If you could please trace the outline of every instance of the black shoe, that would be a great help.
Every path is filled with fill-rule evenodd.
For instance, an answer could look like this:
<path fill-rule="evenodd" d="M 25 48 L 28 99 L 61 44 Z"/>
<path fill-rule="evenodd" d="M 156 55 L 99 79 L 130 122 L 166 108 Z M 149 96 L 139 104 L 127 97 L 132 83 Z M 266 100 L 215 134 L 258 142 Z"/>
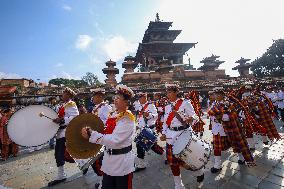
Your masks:
<path fill-rule="evenodd" d="M 168 164 L 168 160 L 166 160 L 164 162 L 166 166 Z"/>
<path fill-rule="evenodd" d="M 135 167 L 135 171 L 133 172 L 139 172 L 146 169 L 146 167 L 142 168 Z"/>
<path fill-rule="evenodd" d="M 245 164 L 245 161 L 243 160 L 238 160 L 238 164 L 243 165 Z"/>
<path fill-rule="evenodd" d="M 66 179 L 65 177 L 64 179 L 58 180 L 54 180 L 48 183 L 48 187 L 54 186 L 67 180 Z"/>
<path fill-rule="evenodd" d="M 201 132 L 200 135 L 201 138 L 203 136 L 203 132 Z"/>
<path fill-rule="evenodd" d="M 198 183 L 203 182 L 204 178 L 204 174 L 203 174 L 199 176 L 197 176 L 197 181 Z"/>
<path fill-rule="evenodd" d="M 217 173 L 221 171 L 222 169 L 223 168 L 218 169 L 213 167 L 211 169 L 211 173 Z"/>
<path fill-rule="evenodd" d="M 50 149 L 54 149 L 56 147 L 54 145 L 50 145 Z"/>
<path fill-rule="evenodd" d="M 98 189 L 100 185 L 100 183 L 96 183 L 95 185 L 95 189 Z"/>
<path fill-rule="evenodd" d="M 250 151 L 255 151 L 257 149 L 253 148 L 250 148 Z"/>
<path fill-rule="evenodd" d="M 82 171 L 83 175 L 86 175 L 88 171 L 88 168 L 87 168 L 83 170 Z"/>
<path fill-rule="evenodd" d="M 268 141 L 264 142 L 263 143 L 263 144 L 268 145 Z"/>

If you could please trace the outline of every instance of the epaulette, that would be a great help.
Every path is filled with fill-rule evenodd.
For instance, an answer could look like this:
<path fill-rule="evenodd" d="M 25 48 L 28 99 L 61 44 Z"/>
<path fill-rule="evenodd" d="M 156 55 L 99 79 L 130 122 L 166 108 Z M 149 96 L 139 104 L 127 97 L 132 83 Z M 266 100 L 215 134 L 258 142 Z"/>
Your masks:
<path fill-rule="evenodd" d="M 132 113 L 131 111 L 127 110 L 127 111 L 119 113 L 117 117 L 117 121 L 121 119 L 126 116 L 127 116 L 130 120 L 135 121 L 135 117 Z"/>
<path fill-rule="evenodd" d="M 64 105 L 64 108 L 75 107 L 76 105 L 77 104 L 73 101 L 70 101 Z"/>

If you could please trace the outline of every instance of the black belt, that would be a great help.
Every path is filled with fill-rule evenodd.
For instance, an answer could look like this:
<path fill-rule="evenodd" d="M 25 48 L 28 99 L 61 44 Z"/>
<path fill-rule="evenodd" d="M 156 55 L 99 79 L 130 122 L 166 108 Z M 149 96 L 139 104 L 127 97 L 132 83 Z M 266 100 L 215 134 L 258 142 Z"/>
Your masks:
<path fill-rule="evenodd" d="M 106 152 L 110 155 L 116 155 L 125 154 L 131 151 L 132 149 L 132 145 L 130 145 L 130 146 L 119 149 L 106 149 Z"/>
<path fill-rule="evenodd" d="M 190 125 L 184 125 L 186 126 L 175 127 L 171 128 L 173 127 L 169 127 L 169 129 L 175 131 L 179 131 L 184 130 L 190 127 Z"/>

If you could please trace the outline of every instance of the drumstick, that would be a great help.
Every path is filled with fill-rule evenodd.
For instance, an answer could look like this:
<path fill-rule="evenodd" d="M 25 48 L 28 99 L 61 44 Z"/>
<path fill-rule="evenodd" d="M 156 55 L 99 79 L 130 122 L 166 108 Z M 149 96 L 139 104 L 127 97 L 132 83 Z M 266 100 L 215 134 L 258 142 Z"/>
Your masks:
<path fill-rule="evenodd" d="M 41 117 L 45 117 L 49 119 L 53 120 L 53 119 L 43 114 L 45 113 L 42 112 L 38 115 Z"/>

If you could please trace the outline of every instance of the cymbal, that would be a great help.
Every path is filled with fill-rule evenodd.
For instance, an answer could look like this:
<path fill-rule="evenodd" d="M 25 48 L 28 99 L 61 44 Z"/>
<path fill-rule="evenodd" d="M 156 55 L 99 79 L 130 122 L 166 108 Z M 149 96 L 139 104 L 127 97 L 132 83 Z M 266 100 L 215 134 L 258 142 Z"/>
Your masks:
<path fill-rule="evenodd" d="M 103 132 L 104 128 L 104 124 L 103 123 L 97 115 L 91 114 L 87 113 L 89 114 L 82 114 L 72 119 L 67 127 L 66 132 L 66 144 L 67 150 L 72 157 L 78 159 L 85 159 L 96 156 L 97 154 L 100 150 L 102 146 L 98 144 L 90 143 L 88 139 L 83 138 L 81 134 L 81 130 L 83 127 L 87 127 L 87 126 L 100 133 Z"/>

